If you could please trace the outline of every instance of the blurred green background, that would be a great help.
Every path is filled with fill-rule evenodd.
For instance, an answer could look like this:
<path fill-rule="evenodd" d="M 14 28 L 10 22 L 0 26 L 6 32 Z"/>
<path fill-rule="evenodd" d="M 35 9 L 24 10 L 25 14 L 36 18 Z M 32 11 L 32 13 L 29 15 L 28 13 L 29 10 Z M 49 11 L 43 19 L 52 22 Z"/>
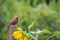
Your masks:
<path fill-rule="evenodd" d="M 35 34 L 37 35 L 36 39 L 37 37 L 37 40 L 60 40 L 60 0 L 0 0 L 0 40 L 7 40 L 7 38 L 5 37 L 7 37 L 6 33 L 7 33 L 6 29 L 4 29 L 7 24 L 14 18 L 12 17 L 18 16 L 19 20 L 17 25 L 16 26 L 20 27 L 24 30 L 26 30 L 27 26 L 28 28 L 30 24 L 30 27 L 31 25 L 33 26 L 31 27 L 30 28 L 30 31 L 28 32 L 33 31 L 34 32 L 38 30 L 43 30 L 43 32 Z M 33 40 L 32 38 L 31 40 Z M 36 23 L 33 23 L 34 22 Z"/>

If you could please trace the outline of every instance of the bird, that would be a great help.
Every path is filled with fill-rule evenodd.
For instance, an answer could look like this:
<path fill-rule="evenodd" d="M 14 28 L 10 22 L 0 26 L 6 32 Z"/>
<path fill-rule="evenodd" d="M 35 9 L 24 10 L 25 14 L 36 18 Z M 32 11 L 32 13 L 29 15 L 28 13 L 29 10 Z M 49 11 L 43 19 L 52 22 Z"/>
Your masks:
<path fill-rule="evenodd" d="M 18 17 L 17 16 L 13 18 L 12 21 L 6 26 L 9 27 L 11 25 L 16 25 L 18 22 Z"/>
<path fill-rule="evenodd" d="M 18 22 L 18 17 L 17 16 L 13 18 L 6 27 L 7 32 L 8 36 L 7 34 L 7 40 L 15 40 L 12 35 L 13 32 L 17 30 L 16 26 L 15 26 Z"/>

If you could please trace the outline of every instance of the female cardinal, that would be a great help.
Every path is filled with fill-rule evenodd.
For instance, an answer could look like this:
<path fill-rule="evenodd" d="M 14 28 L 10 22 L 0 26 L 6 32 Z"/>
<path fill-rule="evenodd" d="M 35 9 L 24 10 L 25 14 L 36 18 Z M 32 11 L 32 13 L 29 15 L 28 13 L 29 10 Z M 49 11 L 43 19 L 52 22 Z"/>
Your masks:
<path fill-rule="evenodd" d="M 14 25 L 18 23 L 18 17 L 16 15 L 15 19 L 14 17 L 13 20 L 6 26 L 9 27 L 9 25 Z"/>

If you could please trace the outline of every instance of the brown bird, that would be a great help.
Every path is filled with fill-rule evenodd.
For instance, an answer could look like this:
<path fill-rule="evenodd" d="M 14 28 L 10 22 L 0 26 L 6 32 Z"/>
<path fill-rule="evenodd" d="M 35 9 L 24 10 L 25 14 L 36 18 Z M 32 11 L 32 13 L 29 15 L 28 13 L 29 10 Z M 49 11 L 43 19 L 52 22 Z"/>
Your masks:
<path fill-rule="evenodd" d="M 14 25 L 18 23 L 18 17 L 17 16 L 13 18 L 11 22 L 6 26 L 9 27 L 9 25 Z"/>

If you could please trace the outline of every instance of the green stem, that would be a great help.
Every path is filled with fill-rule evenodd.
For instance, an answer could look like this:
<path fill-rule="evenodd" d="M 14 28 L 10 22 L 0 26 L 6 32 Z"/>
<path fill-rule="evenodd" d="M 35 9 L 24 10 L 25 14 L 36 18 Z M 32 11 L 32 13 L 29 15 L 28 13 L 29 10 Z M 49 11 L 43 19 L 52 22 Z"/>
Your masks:
<path fill-rule="evenodd" d="M 55 35 L 51 35 L 51 36 L 46 39 L 48 40 L 54 36 Z"/>

